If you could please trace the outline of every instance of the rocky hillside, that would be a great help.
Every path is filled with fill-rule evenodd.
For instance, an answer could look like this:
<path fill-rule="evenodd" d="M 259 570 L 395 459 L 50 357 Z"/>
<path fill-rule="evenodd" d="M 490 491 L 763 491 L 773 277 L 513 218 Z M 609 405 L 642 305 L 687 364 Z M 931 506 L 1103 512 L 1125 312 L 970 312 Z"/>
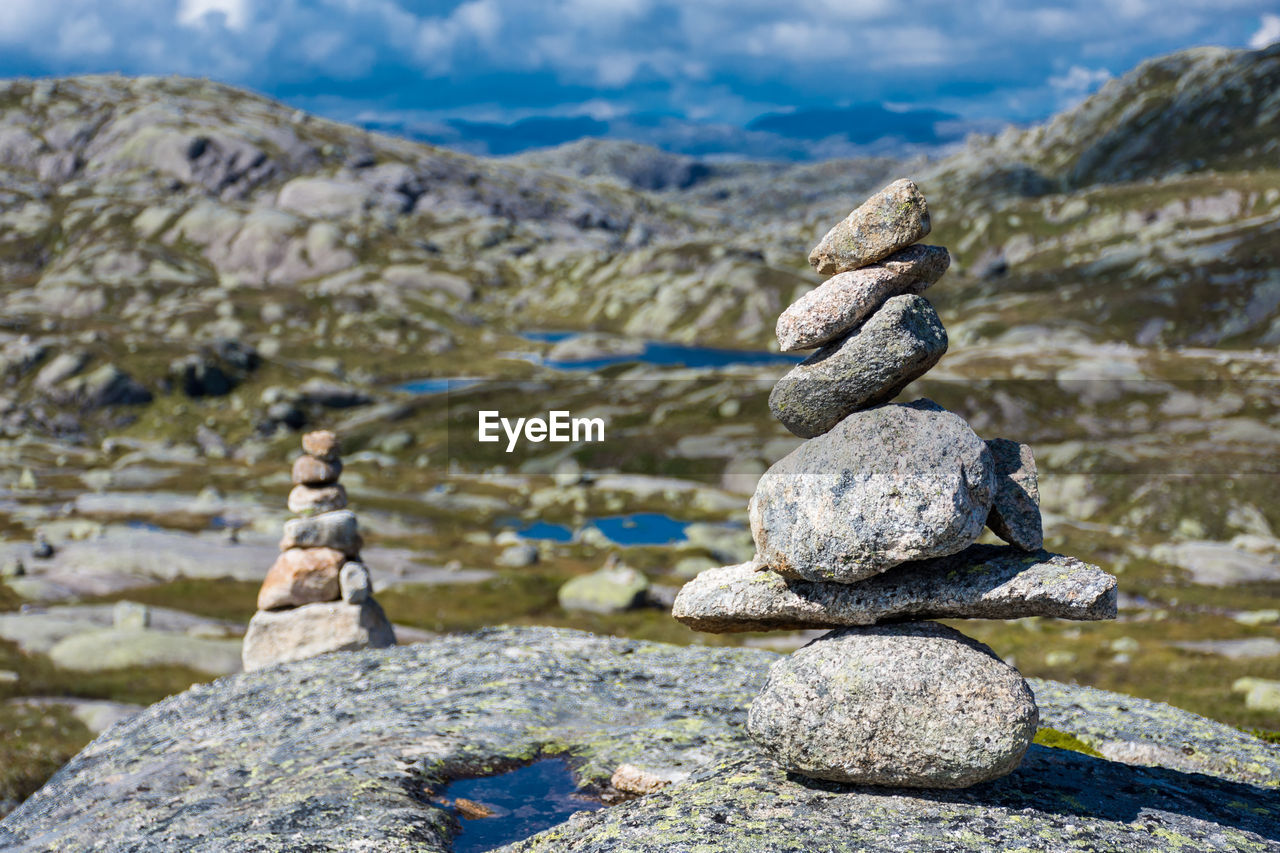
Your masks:
<path fill-rule="evenodd" d="M 0 93 L 0 296 L 8 339 L 0 351 L 16 427 L 67 428 L 65 411 L 144 402 L 180 391 L 214 395 L 248 380 L 263 363 L 329 379 L 336 371 L 367 387 L 456 367 L 459 357 L 477 374 L 512 370 L 491 360 L 495 352 L 523 347 L 515 333 L 542 327 L 579 327 L 706 344 L 767 347 L 776 311 L 814 280 L 802 266 L 805 251 L 826 224 L 896 172 L 916 175 L 934 207 L 935 240 L 950 246 L 957 262 L 942 301 L 945 319 L 968 342 L 998 342 L 1009 329 L 1032 321 L 1056 339 L 1160 346 L 1266 347 L 1280 341 L 1280 240 L 1280 150 L 1269 131 L 1276 119 L 1280 50 L 1196 50 L 1148 62 L 1044 126 L 971 141 L 961 153 L 937 163 L 864 160 L 796 166 L 710 165 L 626 143 L 587 142 L 504 160 L 485 160 L 338 125 L 228 87 L 196 80 L 100 77 L 6 83 Z M 1052 317 L 1034 309 L 1048 291 L 1059 301 Z"/>

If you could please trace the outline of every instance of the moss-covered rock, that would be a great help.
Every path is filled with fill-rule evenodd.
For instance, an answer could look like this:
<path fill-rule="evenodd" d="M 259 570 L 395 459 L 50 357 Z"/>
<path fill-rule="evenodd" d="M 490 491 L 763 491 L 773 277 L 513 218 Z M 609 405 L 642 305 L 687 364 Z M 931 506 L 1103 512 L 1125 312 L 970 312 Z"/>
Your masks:
<path fill-rule="evenodd" d="M 789 778 L 755 750 L 743 731 L 745 710 L 776 656 L 763 651 L 675 647 L 546 628 L 501 628 L 400 648 L 331 655 L 230 677 L 165 700 L 97 739 L 0 825 L 0 848 L 33 850 L 449 850 L 455 823 L 429 799 L 451 777 L 489 772 L 545 754 L 565 754 L 585 786 L 600 791 L 623 762 L 684 781 L 638 800 L 571 820 L 515 847 L 524 850 L 861 850 L 978 849 L 1264 850 L 1280 848 L 1280 749 L 1174 708 L 1104 692 L 1033 681 L 1045 725 L 1101 745 L 1113 740 L 1150 745 L 1158 760 L 1177 743 L 1205 756 L 1195 766 L 1136 767 L 1063 749 L 1033 746 L 1021 768 L 998 782 L 956 792 L 856 788 Z"/>

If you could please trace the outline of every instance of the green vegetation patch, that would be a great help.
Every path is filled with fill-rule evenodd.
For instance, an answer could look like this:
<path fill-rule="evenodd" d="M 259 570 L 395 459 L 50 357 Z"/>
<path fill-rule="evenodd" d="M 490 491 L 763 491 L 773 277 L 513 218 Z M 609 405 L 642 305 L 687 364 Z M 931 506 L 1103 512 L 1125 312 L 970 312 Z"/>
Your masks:
<path fill-rule="evenodd" d="M 224 579 L 182 579 L 157 585 L 131 589 L 98 598 L 89 599 L 84 603 L 110 603 L 121 600 L 127 600 L 156 607 L 166 607 L 209 618 L 229 620 L 247 624 L 255 613 L 259 582 Z"/>
<path fill-rule="evenodd" d="M 23 801 L 44 784 L 53 773 L 92 740 L 93 734 L 63 706 L 36 706 L 13 703 L 0 703 L 0 784 L 0 800 Z"/>
<path fill-rule="evenodd" d="M 135 667 L 95 672 L 84 672 L 58 669 L 46 655 L 24 653 L 12 642 L 0 639 L 0 669 L 18 673 L 17 682 L 0 683 L 0 704 L 7 698 L 23 696 L 56 697 L 62 696 L 89 699 L 101 699 L 145 705 L 152 704 L 167 696 L 182 692 L 194 684 L 213 680 L 214 676 L 185 667 L 172 665 Z"/>
<path fill-rule="evenodd" d="M 1052 728 L 1039 728 L 1033 738 L 1033 743 L 1043 746 L 1073 751 L 1094 757 L 1103 758 L 1102 754 L 1088 744 L 1071 734 Z"/>

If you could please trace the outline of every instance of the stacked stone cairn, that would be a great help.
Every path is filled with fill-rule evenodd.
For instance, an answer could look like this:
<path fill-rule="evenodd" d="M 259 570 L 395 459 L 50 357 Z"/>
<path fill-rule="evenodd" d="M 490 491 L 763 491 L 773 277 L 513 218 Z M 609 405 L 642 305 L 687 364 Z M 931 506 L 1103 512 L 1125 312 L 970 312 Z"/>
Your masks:
<path fill-rule="evenodd" d="M 1116 615 L 1116 579 L 1092 564 L 1043 550 L 1036 467 L 1030 448 L 1013 440 L 979 438 L 962 418 L 925 399 L 904 403 L 888 402 L 940 360 L 949 343 L 935 309 L 919 294 L 941 277 L 951 262 L 945 248 L 917 244 L 931 229 L 926 202 L 913 182 L 900 179 L 879 192 L 832 229 L 809 256 L 817 272 L 833 276 L 786 309 L 776 327 L 782 350 L 818 349 L 777 383 L 770 397 L 770 410 L 790 431 L 808 440 L 762 475 L 748 507 L 756 552 L 753 562 L 705 571 L 682 588 L 672 608 L 675 619 L 706 632 L 834 629 L 773 666 L 748 715 L 748 733 L 783 768 L 804 776 L 847 783 L 957 789 L 999 777 L 1016 769 L 1038 728 L 1038 708 L 1025 679 L 984 645 L 930 619 L 1052 617 L 1082 620 L 1111 619 Z M 975 544 L 985 526 L 1010 545 Z"/>
<path fill-rule="evenodd" d="M 369 571 L 359 558 L 362 542 L 355 514 L 347 509 L 346 491 L 338 481 L 342 470 L 337 436 L 329 431 L 315 431 L 302 436 L 303 453 L 295 462 L 291 473 L 294 486 L 288 498 L 288 509 L 298 517 L 285 522 L 280 555 L 268 572 L 258 594 L 258 609 L 249 626 L 242 646 L 245 671 L 334 651 L 393 646 L 397 642 L 391 625 L 373 597 Z"/>

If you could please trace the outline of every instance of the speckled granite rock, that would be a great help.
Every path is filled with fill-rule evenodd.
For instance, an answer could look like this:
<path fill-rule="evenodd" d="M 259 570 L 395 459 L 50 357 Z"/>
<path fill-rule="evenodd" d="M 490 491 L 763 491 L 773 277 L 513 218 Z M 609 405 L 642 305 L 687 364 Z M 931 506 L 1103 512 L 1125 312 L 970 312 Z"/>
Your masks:
<path fill-rule="evenodd" d="M 924 399 L 907 404 L 891 404 L 850 416 L 823 437 L 808 441 L 769 468 L 761 478 L 748 508 L 758 560 L 786 577 L 847 583 L 867 578 L 900 563 L 955 553 L 974 543 L 986 522 L 994 493 L 994 476 L 988 447 L 961 418 Z"/>
<path fill-rule="evenodd" d="M 994 462 L 996 478 L 996 494 L 986 526 L 1007 542 L 1027 551 L 1037 551 L 1043 546 L 1043 527 L 1039 504 L 1038 477 L 1033 453 L 1029 445 L 1006 439 L 992 439 L 987 442 Z"/>
<path fill-rule="evenodd" d="M 902 564 L 871 578 L 853 584 L 819 583 L 786 578 L 753 562 L 705 571 L 682 588 L 672 608 L 673 617 L 697 631 L 714 632 L 785 630 L 862 625 L 905 619 L 966 618 L 1003 619 L 1042 616 L 1083 620 L 1113 619 L 1116 615 L 1116 579 L 1097 567 L 1068 556 L 1042 552 L 1030 554 L 1009 546 L 974 545 L 952 556 Z"/>
<path fill-rule="evenodd" d="M 308 454 L 303 454 L 296 459 L 292 469 L 291 476 L 292 482 L 296 485 L 320 486 L 336 483 L 342 472 L 342 463 L 335 459 L 331 461 L 323 460 Z"/>
<path fill-rule="evenodd" d="M 1138 767 L 1033 744 L 1020 768 L 1003 779 L 962 791 L 915 791 L 855 787 L 791 777 L 757 752 L 743 730 L 746 708 L 777 656 L 760 650 L 668 646 L 547 628 L 512 628 L 441 638 L 420 645 L 334 655 L 226 678 L 164 700 L 92 743 L 0 825 L 0 849 L 23 851 L 297 851 L 303 838 L 311 851 L 449 851 L 454 830 L 449 815 L 428 800 L 451 775 L 563 748 L 587 785 L 603 786 L 621 763 L 665 776 L 692 775 L 651 795 L 577 818 L 508 850 L 654 853 L 685 849 L 733 851 L 882 851 L 1028 849 L 1163 850 L 1280 850 L 1280 750 L 1239 731 L 1167 706 L 1096 690 L 1032 680 L 1044 725 L 1075 734 L 1096 747 L 1113 741 L 1147 747 L 1162 767 Z"/>
<path fill-rule="evenodd" d="M 931 225 L 927 204 L 915 183 L 901 178 L 873 195 L 830 230 L 810 253 L 809 262 L 821 274 L 830 275 L 858 268 L 876 262 L 921 239 L 929 233 Z"/>
<path fill-rule="evenodd" d="M 283 551 L 269 570 L 259 591 L 257 606 L 259 610 L 271 610 L 339 599 L 339 575 L 346 555 L 335 549 L 324 547 L 294 548 Z"/>
<path fill-rule="evenodd" d="M 329 430 L 318 430 L 304 434 L 302 438 L 302 446 L 305 453 L 318 459 L 326 461 L 337 461 L 340 451 L 340 442 L 337 435 Z"/>
<path fill-rule="evenodd" d="M 342 601 L 315 603 L 280 611 L 258 611 L 251 619 L 243 641 L 242 657 L 244 670 L 249 671 L 278 663 L 298 660 L 330 652 L 393 646 L 396 642 L 394 631 L 380 606 L 366 594 L 358 603 Z"/>
<path fill-rule="evenodd" d="M 349 556 L 358 556 L 363 545 L 356 515 L 346 509 L 306 517 L 287 520 L 284 524 L 284 533 L 279 547 L 283 551 L 291 548 L 308 547 L 327 547 L 336 549 Z"/>
<path fill-rule="evenodd" d="M 942 276 L 950 264 L 950 257 L 945 247 L 914 245 L 893 254 L 880 263 L 836 275 L 793 303 L 780 315 L 775 331 L 782 351 L 787 352 L 820 346 L 854 328 L 892 296 L 921 293 Z"/>
<path fill-rule="evenodd" d="M 811 778 L 861 784 L 935 788 L 965 787 L 1004 776 L 1018 766 L 1037 729 L 1038 715 L 1034 699 L 1022 676 L 984 645 L 936 622 L 912 622 L 833 631 L 771 666 L 767 683 L 749 708 L 748 733 L 782 766 Z"/>
<path fill-rule="evenodd" d="M 769 395 L 770 412 L 790 431 L 804 439 L 825 434 L 849 414 L 892 399 L 911 382 L 934 366 L 946 351 L 949 339 L 933 307 L 919 295 L 904 295 L 891 298 L 862 325 L 846 337 L 826 345 L 781 378 Z"/>
<path fill-rule="evenodd" d="M 290 491 L 287 501 L 289 511 L 299 515 L 331 512 L 343 509 L 347 506 L 347 497 L 345 488 L 340 484 L 317 487 L 297 485 Z"/>

